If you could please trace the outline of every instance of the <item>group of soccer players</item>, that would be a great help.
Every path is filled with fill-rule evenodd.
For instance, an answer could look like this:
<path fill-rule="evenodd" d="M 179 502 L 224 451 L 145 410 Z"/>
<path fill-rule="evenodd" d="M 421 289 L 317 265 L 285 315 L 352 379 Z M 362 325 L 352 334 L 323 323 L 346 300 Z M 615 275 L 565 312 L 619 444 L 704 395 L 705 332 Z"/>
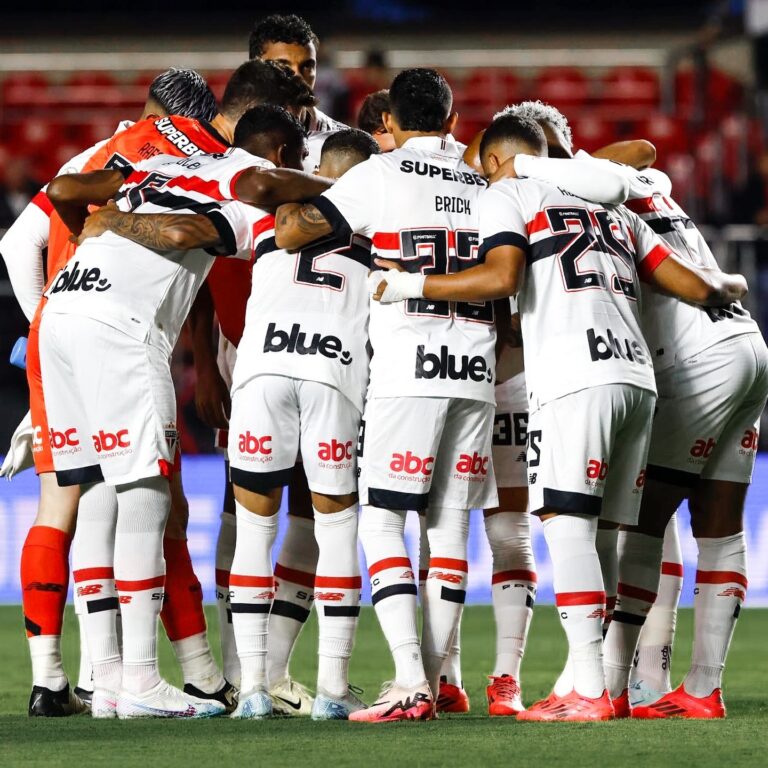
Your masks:
<path fill-rule="evenodd" d="M 425 719 L 470 708 L 461 681 L 459 632 L 466 590 L 469 514 L 482 508 L 492 555 L 497 658 L 487 689 L 489 715 L 536 721 L 725 716 L 720 679 L 747 584 L 742 514 L 757 447 L 757 424 L 768 394 L 768 351 L 756 325 L 738 302 L 748 288 L 742 276 L 722 274 L 696 227 L 675 202 L 648 141 L 621 142 L 591 155 L 574 151 L 566 117 L 550 106 L 530 101 L 504 108 L 468 148 L 455 141 L 451 88 L 434 69 L 406 69 L 364 103 L 358 130 L 330 121 L 314 104 L 317 38 L 298 16 L 273 16 L 258 22 L 251 36 L 250 59 L 233 73 L 218 106 L 202 78 L 187 70 L 170 70 L 154 80 L 142 118 L 76 158 L 37 196 L 0 243 L 16 295 L 31 322 L 27 354 L 31 414 L 16 431 L 4 472 L 20 471 L 29 449 L 41 480 L 40 507 L 21 554 L 22 601 L 34 676 L 29 715 L 62 716 L 88 710 L 95 718 L 300 716 L 370 722 Z M 189 558 L 170 357 L 185 320 L 192 340 L 198 381 L 197 405 L 227 457 L 226 493 L 216 554 L 216 584 L 224 669 L 217 668 L 207 640 L 201 590 Z M 570 647 L 565 667 L 547 698 L 524 708 L 519 675 L 537 588 L 529 516 L 540 517 L 552 562 L 557 609 Z M 364 548 L 374 608 L 394 660 L 395 677 L 367 707 L 347 676 L 361 604 L 357 538 Z M 673 691 L 668 665 L 682 573 L 674 512 L 686 498 L 699 551 L 692 669 Z M 62 667 L 60 644 L 70 546 L 81 641 L 81 674 L 73 691 Z M 291 652 L 314 603 L 319 623 L 318 677 L 314 696 L 288 674 Z M 158 614 L 184 673 L 183 691 L 162 680 L 156 667 Z M 418 569 L 405 552 L 406 513 L 419 514 L 422 534 Z M 273 568 L 277 513 L 288 486 L 289 528 Z"/>

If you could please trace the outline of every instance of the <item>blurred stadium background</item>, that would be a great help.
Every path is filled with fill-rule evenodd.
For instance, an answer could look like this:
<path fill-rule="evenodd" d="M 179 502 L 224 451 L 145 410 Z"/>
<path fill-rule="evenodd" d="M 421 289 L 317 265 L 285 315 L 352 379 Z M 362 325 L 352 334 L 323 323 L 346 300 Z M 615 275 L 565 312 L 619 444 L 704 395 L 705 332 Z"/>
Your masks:
<path fill-rule="evenodd" d="M 457 137 L 466 142 L 504 104 L 535 97 L 558 106 L 572 122 L 576 146 L 589 151 L 622 138 L 648 138 L 658 147 L 657 165 L 672 177 L 675 197 L 702 226 L 723 268 L 744 272 L 752 288 L 746 304 L 766 331 L 768 319 L 768 0 L 646 0 L 642 3 L 457 3 L 435 0 L 347 0 L 343 2 L 253 2 L 225 0 L 214 5 L 199 1 L 154 3 L 142 0 L 112 9 L 102 2 L 82 0 L 74 8 L 46 0 L 3 10 L 0 31 L 0 233 L 68 158 L 113 132 L 118 120 L 137 117 L 153 76 L 170 66 L 191 66 L 204 74 L 219 95 L 231 70 L 247 58 L 247 39 L 255 19 L 272 12 L 296 12 L 307 18 L 321 39 L 317 92 L 322 110 L 351 125 L 364 95 L 388 85 L 394 73 L 405 66 L 434 66 L 450 79 L 460 119 Z M 212 542 L 220 508 L 221 460 L 209 455 L 213 440 L 194 410 L 194 373 L 183 337 L 173 359 L 186 464 L 185 481 L 191 505 L 190 544 L 202 584 L 213 586 Z M 16 573 L 21 542 L 34 514 L 38 486 L 30 472 L 0 488 L 0 602 L 19 602 Z M 748 506 L 748 542 L 751 552 L 750 605 L 768 604 L 768 456 L 761 456 Z M 0 362 L 0 451 L 27 407 L 25 374 Z M 26 322 L 14 299 L 4 266 L 0 266 L 0 360 L 6 360 L 16 338 L 26 334 Z M 473 533 L 471 598 L 489 603 L 489 557 L 478 515 Z M 543 599 L 550 597 L 543 544 L 535 527 Z M 694 563 L 695 545 L 686 533 L 684 550 L 687 567 Z M 684 602 L 691 603 L 692 582 L 684 589 Z"/>

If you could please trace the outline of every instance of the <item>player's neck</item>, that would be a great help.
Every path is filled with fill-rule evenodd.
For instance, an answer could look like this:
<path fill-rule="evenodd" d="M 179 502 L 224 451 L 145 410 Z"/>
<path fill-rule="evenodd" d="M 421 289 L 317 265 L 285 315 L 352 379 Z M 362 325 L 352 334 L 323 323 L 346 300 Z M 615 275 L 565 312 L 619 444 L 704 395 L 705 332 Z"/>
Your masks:
<path fill-rule="evenodd" d="M 234 139 L 234 134 L 235 124 L 227 117 L 221 113 L 218 113 L 210 122 L 211 126 L 225 139 L 227 143 L 231 145 Z"/>
<path fill-rule="evenodd" d="M 396 146 L 398 148 L 402 147 L 410 138 L 437 137 L 442 139 L 446 138 L 447 135 L 445 131 L 424 132 L 416 131 L 397 131 L 394 135 Z"/>

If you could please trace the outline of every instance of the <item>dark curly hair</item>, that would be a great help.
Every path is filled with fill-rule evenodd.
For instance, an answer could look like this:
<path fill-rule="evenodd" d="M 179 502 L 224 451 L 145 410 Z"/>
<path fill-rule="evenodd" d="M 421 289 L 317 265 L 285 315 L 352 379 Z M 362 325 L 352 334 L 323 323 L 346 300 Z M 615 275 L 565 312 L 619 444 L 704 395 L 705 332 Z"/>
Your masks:
<path fill-rule="evenodd" d="M 285 15 L 273 14 L 257 22 L 254 26 L 249 39 L 249 55 L 252 59 L 262 56 L 267 45 L 271 42 L 277 42 L 307 46 L 311 44 L 318 46 L 319 40 L 307 22 L 295 14 Z"/>
<path fill-rule="evenodd" d="M 394 79 L 389 90 L 389 98 L 391 111 L 401 129 L 405 131 L 432 132 L 440 131 L 449 115 L 452 107 L 452 92 L 447 82 L 435 69 L 414 68 L 401 71 Z"/>

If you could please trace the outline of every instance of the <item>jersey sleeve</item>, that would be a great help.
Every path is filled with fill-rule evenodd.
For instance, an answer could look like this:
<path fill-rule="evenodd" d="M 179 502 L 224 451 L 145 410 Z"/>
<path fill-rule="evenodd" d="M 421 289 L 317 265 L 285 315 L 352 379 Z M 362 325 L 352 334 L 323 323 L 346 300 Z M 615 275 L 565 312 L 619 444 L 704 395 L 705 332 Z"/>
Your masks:
<path fill-rule="evenodd" d="M 635 255 L 638 272 L 641 279 L 648 282 L 652 274 L 665 259 L 674 252 L 640 217 L 630 211 L 623 211 L 629 224 L 630 232 L 635 248 Z"/>
<path fill-rule="evenodd" d="M 671 179 L 664 173 L 657 169 L 650 168 L 640 171 L 631 169 L 631 173 L 627 174 L 630 185 L 629 196 L 629 200 L 635 200 L 649 197 L 656 193 L 667 196 L 671 195 L 672 187 Z"/>
<path fill-rule="evenodd" d="M 512 197 L 499 189 L 492 187 L 481 194 L 479 208 L 479 236 L 480 240 L 479 257 L 481 261 L 489 251 L 496 247 L 508 245 L 515 246 L 527 253 L 530 248 L 527 227 L 523 213 Z"/>
<path fill-rule="evenodd" d="M 353 233 L 359 234 L 372 239 L 375 233 L 375 225 L 372 213 L 380 210 L 381 185 L 378 177 L 380 173 L 375 162 L 370 159 L 350 169 L 329 189 L 320 196 L 315 198 L 311 202 L 322 214 L 332 227 L 335 235 L 347 242 Z"/>
<path fill-rule="evenodd" d="M 238 202 L 231 202 L 203 214 L 211 221 L 216 228 L 221 238 L 221 244 L 208 251 L 217 256 L 229 256 L 241 259 L 250 260 L 253 256 L 257 246 L 261 241 L 274 227 L 274 217 L 255 207 Z"/>

